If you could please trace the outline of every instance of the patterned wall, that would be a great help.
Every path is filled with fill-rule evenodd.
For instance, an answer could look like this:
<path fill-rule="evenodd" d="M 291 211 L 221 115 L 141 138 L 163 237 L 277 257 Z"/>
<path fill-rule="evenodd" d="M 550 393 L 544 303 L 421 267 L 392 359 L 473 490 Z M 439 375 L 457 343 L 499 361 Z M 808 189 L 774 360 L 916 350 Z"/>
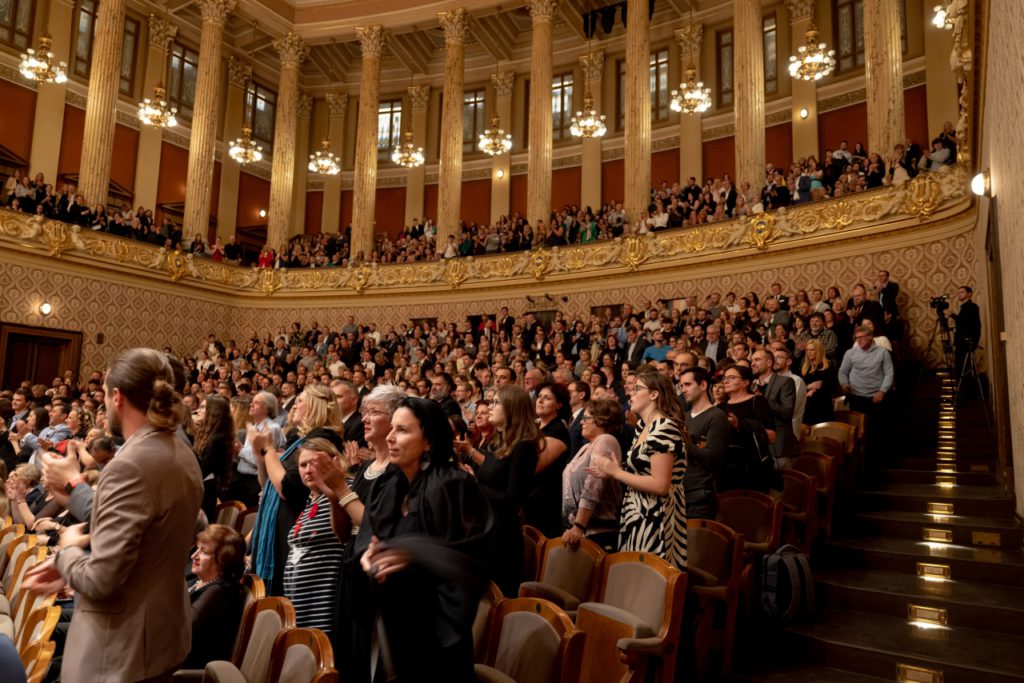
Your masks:
<path fill-rule="evenodd" d="M 82 370 L 101 368 L 114 352 L 132 346 L 170 346 L 178 352 L 193 352 L 210 331 L 224 338 L 240 339 L 283 330 L 293 321 L 341 325 L 349 314 L 359 321 L 396 325 L 412 317 L 433 317 L 443 320 L 460 320 L 466 315 L 495 312 L 505 305 L 515 314 L 531 308 L 522 294 L 500 298 L 460 299 L 417 304 L 367 299 L 369 303 L 357 306 L 282 305 L 272 298 L 242 301 L 199 296 L 183 284 L 106 281 L 76 266 L 65 273 L 59 260 L 27 256 L 33 265 L 7 259 L 0 253 L 0 288 L 7 293 L 0 304 L 0 318 L 6 321 L 84 332 Z M 772 282 L 785 282 L 787 291 L 836 284 L 847 294 L 856 282 L 872 283 L 878 268 L 887 268 L 901 287 L 901 307 L 911 324 L 913 348 L 918 352 L 925 347 L 935 322 L 927 298 L 943 292 L 952 293 L 960 283 L 976 281 L 977 256 L 969 222 L 962 233 L 917 241 L 906 247 L 893 247 L 885 237 L 837 246 L 828 246 L 778 257 L 786 262 L 772 266 L 773 254 L 753 258 L 749 268 L 715 265 L 688 269 L 669 281 L 611 287 L 586 283 L 583 291 L 569 293 L 569 302 L 560 306 L 568 313 L 588 313 L 593 306 L 631 302 L 638 306 L 653 299 L 698 296 L 702 299 L 710 290 L 767 293 Z M 39 304 L 46 299 L 55 309 L 46 319 L 37 312 Z M 637 282 L 644 273 L 621 278 Z M 562 296 L 558 289 L 547 289 L 554 297 Z M 97 341 L 98 332 L 106 337 L 102 344 Z"/>

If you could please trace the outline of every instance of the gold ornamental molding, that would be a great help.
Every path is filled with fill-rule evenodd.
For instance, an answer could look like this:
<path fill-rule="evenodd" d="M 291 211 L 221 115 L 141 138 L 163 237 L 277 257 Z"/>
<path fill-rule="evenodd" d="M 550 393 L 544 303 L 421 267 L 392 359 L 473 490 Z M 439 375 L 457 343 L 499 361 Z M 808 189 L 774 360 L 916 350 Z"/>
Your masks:
<path fill-rule="evenodd" d="M 293 269 L 263 269 L 239 267 L 8 210 L 0 210 L 0 244 L 4 249 L 73 262 L 93 268 L 174 283 L 174 287 L 186 287 L 233 296 L 294 297 L 358 297 L 369 292 L 390 297 L 456 290 L 481 292 L 553 281 L 564 283 L 628 277 L 633 273 L 674 272 L 711 261 L 748 258 L 753 255 L 901 232 L 958 214 L 971 206 L 967 168 L 958 164 L 933 173 L 925 173 L 902 185 L 783 209 L 734 220 L 639 235 L 630 235 L 607 241 L 485 256 L 405 264 L 365 263 L 357 266 Z"/>

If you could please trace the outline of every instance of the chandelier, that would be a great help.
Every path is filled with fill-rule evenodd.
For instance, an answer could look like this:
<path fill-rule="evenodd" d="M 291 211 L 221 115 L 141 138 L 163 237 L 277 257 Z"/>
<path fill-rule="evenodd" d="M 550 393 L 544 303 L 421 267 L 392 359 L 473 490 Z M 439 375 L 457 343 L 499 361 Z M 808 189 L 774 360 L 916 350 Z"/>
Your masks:
<path fill-rule="evenodd" d="M 330 140 L 326 137 L 321 143 L 321 149 L 309 155 L 308 171 L 324 175 L 337 175 L 340 171 L 339 159 L 334 153 L 330 151 Z"/>
<path fill-rule="evenodd" d="M 241 137 L 234 140 L 229 144 L 229 155 L 233 160 L 242 165 L 258 162 L 263 159 L 262 146 L 255 144 L 252 138 L 252 129 L 248 126 L 243 126 Z"/>
<path fill-rule="evenodd" d="M 479 135 L 478 146 L 479 150 L 491 156 L 499 156 L 508 152 L 512 146 L 512 139 L 511 134 L 506 134 L 504 130 L 500 127 L 500 118 L 496 111 L 491 117 L 491 127 Z"/>
<path fill-rule="evenodd" d="M 62 84 L 67 81 L 66 69 L 68 65 L 63 61 L 55 62 L 53 52 L 51 51 L 52 39 L 48 33 L 44 32 L 39 38 L 39 50 L 29 48 L 22 54 L 19 69 L 22 75 L 27 79 L 41 82 Z"/>
<path fill-rule="evenodd" d="M 954 26 L 952 21 L 949 15 L 948 2 L 945 1 L 941 4 L 934 6 L 933 10 L 934 14 L 932 20 L 933 25 L 937 28 L 943 29 L 952 29 Z"/>
<path fill-rule="evenodd" d="M 603 137 L 607 131 L 605 123 L 605 115 L 597 113 L 593 106 L 593 98 L 588 90 L 584 98 L 582 111 L 577 111 L 571 120 L 570 132 L 572 136 L 586 139 Z"/>
<path fill-rule="evenodd" d="M 698 81 L 695 66 L 691 63 L 686 70 L 685 81 L 679 85 L 678 89 L 671 92 L 670 108 L 674 111 L 689 114 L 699 114 L 707 111 L 712 107 L 711 94 L 711 89 L 704 87 L 703 81 Z"/>
<path fill-rule="evenodd" d="M 422 147 L 418 147 L 413 143 L 413 132 L 406 132 L 404 136 L 404 142 L 396 147 L 393 151 L 391 157 L 392 162 L 398 165 L 408 169 L 416 168 L 423 165 L 425 161 Z"/>
<path fill-rule="evenodd" d="M 176 116 L 176 108 L 169 105 L 166 99 L 166 91 L 162 83 L 154 87 L 153 99 L 145 98 L 139 105 L 137 116 L 142 124 L 161 128 L 171 128 L 177 125 Z"/>
<path fill-rule="evenodd" d="M 799 47 L 796 55 L 790 57 L 789 72 L 792 78 L 807 81 L 816 81 L 830 74 L 835 67 L 834 50 L 827 49 L 826 43 L 818 42 L 819 34 L 815 26 L 811 24 L 806 34 L 806 45 Z"/>

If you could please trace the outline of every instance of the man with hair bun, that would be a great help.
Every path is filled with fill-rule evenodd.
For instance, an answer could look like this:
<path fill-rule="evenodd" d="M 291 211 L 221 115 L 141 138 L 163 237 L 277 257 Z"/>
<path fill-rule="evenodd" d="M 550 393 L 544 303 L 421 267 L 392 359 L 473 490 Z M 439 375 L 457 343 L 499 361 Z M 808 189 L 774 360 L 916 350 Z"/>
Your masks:
<path fill-rule="evenodd" d="M 60 679 L 66 683 L 114 683 L 167 680 L 189 653 L 191 638 L 189 601 L 182 568 L 189 555 L 203 492 L 202 477 L 195 455 L 175 434 L 183 412 L 181 397 L 175 390 L 173 371 L 163 352 L 141 348 L 121 352 L 110 363 L 104 384 L 109 430 L 127 441 L 104 468 L 97 487 L 88 532 L 84 523 L 62 531 L 57 554 L 28 573 L 22 586 L 35 593 L 51 594 L 70 584 L 78 598 L 66 643 Z"/>

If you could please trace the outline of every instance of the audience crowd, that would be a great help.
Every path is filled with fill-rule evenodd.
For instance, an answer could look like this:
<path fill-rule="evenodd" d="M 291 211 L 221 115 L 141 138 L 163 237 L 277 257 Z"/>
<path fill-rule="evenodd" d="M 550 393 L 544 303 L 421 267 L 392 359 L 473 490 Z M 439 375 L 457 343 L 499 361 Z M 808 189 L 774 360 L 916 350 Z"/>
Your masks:
<path fill-rule="evenodd" d="M 158 225 L 151 209 L 124 204 L 120 210 L 109 210 L 102 205 L 89 207 L 73 185 L 65 184 L 59 193 L 39 174 L 32 178 L 18 170 L 7 180 L 1 200 L 10 208 L 169 248 L 176 248 L 217 261 L 262 267 L 301 268 L 339 266 L 364 262 L 403 263 L 528 250 L 540 246 L 553 247 L 612 239 L 627 234 L 642 234 L 659 230 L 711 223 L 832 197 L 839 197 L 888 185 L 899 185 L 921 173 L 957 162 L 956 133 L 948 121 L 927 151 L 910 139 L 895 147 L 887 157 L 876 151 L 868 152 L 859 141 L 851 149 L 844 139 L 836 149 L 827 149 L 820 160 L 814 156 L 799 159 L 784 169 L 767 163 L 764 176 L 758 184 L 743 180 L 736 186 L 728 174 L 699 183 L 695 177 L 671 184 L 664 181 L 651 191 L 649 206 L 634 220 L 628 222 L 621 203 L 608 203 L 596 209 L 567 204 L 546 219 L 532 222 L 518 213 L 502 217 L 494 224 L 461 223 L 456 235 L 443 244 L 436 243 L 437 227 L 430 218 L 415 219 L 395 236 L 378 240 L 371 254 L 350 255 L 351 227 L 339 233 L 295 236 L 277 250 L 267 244 L 254 261 L 248 258 L 234 236 L 226 243 L 215 237 L 210 243 L 201 235 L 183 235 L 179 226 L 168 220 Z"/>

